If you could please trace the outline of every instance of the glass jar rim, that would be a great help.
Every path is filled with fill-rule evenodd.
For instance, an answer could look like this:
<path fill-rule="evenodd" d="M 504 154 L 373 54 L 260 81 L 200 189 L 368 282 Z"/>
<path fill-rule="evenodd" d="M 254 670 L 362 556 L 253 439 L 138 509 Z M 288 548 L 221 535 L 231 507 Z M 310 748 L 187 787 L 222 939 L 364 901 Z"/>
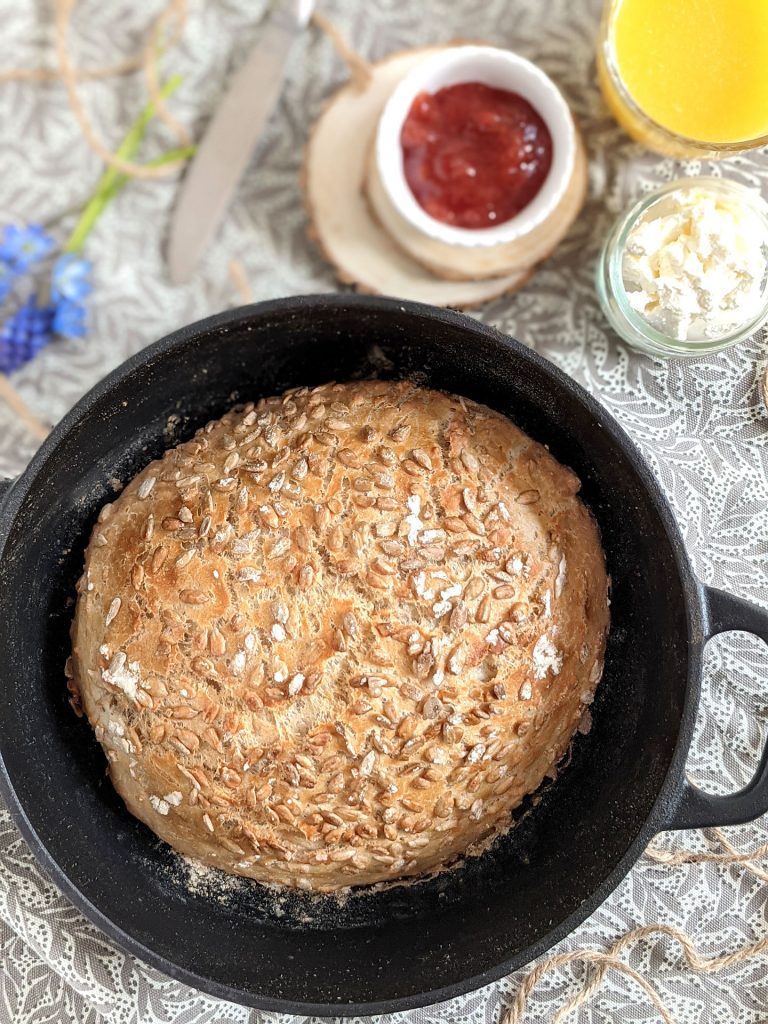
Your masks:
<path fill-rule="evenodd" d="M 755 314 L 732 331 L 711 338 L 691 339 L 677 339 L 655 328 L 630 304 L 623 276 L 623 257 L 628 237 L 639 220 L 657 203 L 670 194 L 696 187 L 741 199 L 760 220 L 768 247 L 768 206 L 757 191 L 730 179 L 711 176 L 694 176 L 676 179 L 649 193 L 630 207 L 618 220 L 606 242 L 606 268 L 612 293 L 621 312 L 633 329 L 654 345 L 662 347 L 672 354 L 710 353 L 724 349 L 748 337 L 762 326 L 768 316 L 768 280 L 763 284 L 762 301 Z"/>

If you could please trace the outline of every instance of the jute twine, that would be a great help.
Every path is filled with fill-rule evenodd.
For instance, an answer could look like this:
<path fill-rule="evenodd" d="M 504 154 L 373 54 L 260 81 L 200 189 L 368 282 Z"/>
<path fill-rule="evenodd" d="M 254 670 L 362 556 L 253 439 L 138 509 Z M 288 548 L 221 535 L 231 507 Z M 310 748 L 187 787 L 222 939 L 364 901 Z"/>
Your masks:
<path fill-rule="evenodd" d="M 664 935 L 678 943 L 688 967 L 693 971 L 708 974 L 735 966 L 760 955 L 768 950 L 768 936 L 752 944 L 719 956 L 707 956 L 699 952 L 688 934 L 681 929 L 659 923 L 634 928 L 623 935 L 606 951 L 588 949 L 568 951 L 544 958 L 523 978 L 512 1005 L 502 1019 L 501 1024 L 522 1024 L 528 1001 L 541 980 L 557 968 L 570 964 L 585 964 L 590 972 L 583 981 L 581 989 L 554 1013 L 550 1024 L 562 1024 L 566 1017 L 594 995 L 603 983 L 609 971 L 614 970 L 632 979 L 644 992 L 665 1024 L 675 1024 L 674 1018 L 651 983 L 622 959 L 620 954 L 629 947 L 651 936 Z M 645 857 L 657 863 L 672 866 L 708 863 L 729 865 L 738 864 L 761 881 L 768 881 L 768 872 L 752 862 L 768 856 L 768 843 L 746 851 L 738 851 L 727 839 L 721 829 L 710 829 L 725 852 L 698 852 L 686 850 L 670 850 L 651 845 L 645 852 Z"/>
<path fill-rule="evenodd" d="M 229 263 L 228 267 L 230 278 L 238 294 L 242 304 L 246 305 L 252 303 L 254 299 L 252 288 L 242 261 L 236 258 L 232 258 Z"/>
<path fill-rule="evenodd" d="M 157 115 L 185 146 L 190 142 L 190 136 L 186 128 L 172 115 L 159 91 L 157 58 L 161 49 L 173 47 L 179 41 L 188 17 L 186 0 L 170 0 L 155 21 L 150 31 L 147 43 L 141 51 L 118 62 L 86 69 L 76 67 L 68 42 L 70 25 L 77 0 L 55 0 L 55 48 L 58 66 L 51 68 L 13 68 L 0 70 L 0 81 L 63 82 L 67 90 L 70 105 L 86 142 L 109 164 L 124 173 L 136 177 L 161 177 L 173 172 L 177 164 L 170 163 L 161 167 L 151 168 L 121 160 L 99 140 L 85 111 L 79 92 L 78 83 L 108 78 L 143 70 L 150 94 L 154 101 Z M 172 21 L 174 25 L 167 39 L 163 39 L 164 31 Z"/>
<path fill-rule="evenodd" d="M 175 21 L 175 32 L 169 36 L 169 44 L 173 46 L 180 37 L 187 20 L 188 12 L 185 0 L 170 0 L 169 4 L 156 20 L 143 54 L 143 71 L 148 90 L 155 108 L 155 114 L 177 138 L 180 146 L 189 146 L 193 139 L 188 130 L 171 112 L 161 92 L 159 78 L 159 57 L 165 45 L 164 32 L 168 24 Z"/>
<path fill-rule="evenodd" d="M 149 166 L 126 160 L 118 156 L 99 138 L 87 113 L 79 89 L 77 71 L 69 48 L 68 37 L 71 19 L 77 0 L 55 0 L 55 47 L 59 68 L 60 77 L 66 89 L 70 106 L 86 143 L 105 163 L 124 174 L 135 178 L 156 179 L 175 174 L 180 164 L 186 161 L 184 157 L 158 166 Z M 150 88 L 154 91 L 155 101 L 159 100 L 158 115 L 181 140 L 190 138 L 185 129 L 171 116 L 159 94 L 157 79 L 157 57 L 158 41 L 165 25 L 173 17 L 183 26 L 187 14 L 185 0 L 171 0 L 156 21 L 145 48 L 142 63 Z"/>
<path fill-rule="evenodd" d="M 331 21 L 316 9 L 312 16 L 313 23 L 327 36 L 334 46 L 338 54 L 347 66 L 353 83 L 358 89 L 363 90 L 370 82 L 372 73 L 370 63 L 349 44 L 343 35 Z"/>
<path fill-rule="evenodd" d="M 49 427 L 42 423 L 29 408 L 5 375 L 0 372 L 0 397 L 8 406 L 20 422 L 36 439 L 41 441 L 45 439 L 49 432 Z"/>
<path fill-rule="evenodd" d="M 77 0 L 55 0 L 57 68 L 15 69 L 0 71 L 0 81 L 14 80 L 36 82 L 61 80 L 66 88 L 70 106 L 87 144 L 107 163 L 131 177 L 159 178 L 175 172 L 175 164 L 152 168 L 120 159 L 99 139 L 84 108 L 78 84 L 142 70 L 158 116 L 183 145 L 191 141 L 188 131 L 171 113 L 159 92 L 158 57 L 162 48 L 174 45 L 181 36 L 187 17 L 186 0 L 171 0 L 154 22 L 143 51 L 114 64 L 85 69 L 77 69 L 69 51 L 68 36 L 71 19 Z M 522 980 L 513 1003 L 500 1024 L 522 1024 L 528 1001 L 541 980 L 555 969 L 571 964 L 585 964 L 589 972 L 580 990 L 555 1012 L 551 1024 L 558 1024 L 597 992 L 610 970 L 618 972 L 634 981 L 647 997 L 665 1024 L 676 1024 L 652 983 L 619 957 L 627 949 L 649 937 L 663 935 L 678 943 L 689 969 L 709 974 L 744 962 L 768 950 L 768 937 L 720 957 L 701 954 L 685 931 L 671 926 L 657 923 L 629 930 L 606 951 L 587 949 L 562 952 L 541 960 Z M 768 881 L 768 872 L 753 862 L 768 857 L 768 843 L 747 851 L 738 851 L 718 828 L 711 831 L 724 852 L 699 852 L 649 847 L 644 854 L 647 859 L 670 867 L 706 863 L 727 865 L 738 864 L 760 881 Z M 326 34 L 347 66 L 354 85 L 363 90 L 370 80 L 370 64 L 350 46 L 332 22 L 317 11 L 313 16 L 314 24 Z M 0 395 L 35 437 L 44 438 L 49 430 L 32 414 L 4 376 L 0 374 Z M 230 277 L 243 303 L 252 302 L 252 291 L 242 263 L 234 258 L 229 265 Z M 166 40 L 163 35 L 171 23 L 175 26 Z"/>
<path fill-rule="evenodd" d="M 711 832 L 726 852 L 722 853 L 698 852 L 685 850 L 671 851 L 651 846 L 644 852 L 647 858 L 656 862 L 669 865 L 679 865 L 703 863 L 728 864 L 741 864 L 747 872 L 762 881 L 768 881 L 768 872 L 754 864 L 753 861 L 768 857 L 768 844 L 762 844 L 749 851 L 740 852 L 728 841 L 721 829 L 711 828 Z"/>

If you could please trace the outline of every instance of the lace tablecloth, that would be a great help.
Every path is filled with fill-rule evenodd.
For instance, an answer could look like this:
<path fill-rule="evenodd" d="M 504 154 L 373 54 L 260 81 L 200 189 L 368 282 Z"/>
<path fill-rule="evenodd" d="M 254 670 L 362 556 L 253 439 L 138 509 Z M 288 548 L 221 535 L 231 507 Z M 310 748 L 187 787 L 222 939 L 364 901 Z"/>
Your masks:
<path fill-rule="evenodd" d="M 413 45 L 470 36 L 513 48 L 540 63 L 563 88 L 584 130 L 590 157 L 590 194 L 585 210 L 563 245 L 520 293 L 490 304 L 478 315 L 539 350 L 595 393 L 637 441 L 669 496 L 700 577 L 759 603 L 768 603 L 768 416 L 760 403 L 756 379 L 767 363 L 763 339 L 698 362 L 658 362 L 630 353 L 606 327 L 595 300 L 592 277 L 598 247 L 616 213 L 639 193 L 681 173 L 724 173 L 768 191 L 768 153 L 761 152 L 721 165 L 679 164 L 647 154 L 615 128 L 596 90 L 593 52 L 600 0 L 432 0 L 410 5 L 392 0 L 329 0 L 322 7 L 365 56 L 375 58 Z M 263 148 L 199 274 L 186 288 L 171 288 L 162 255 L 175 180 L 132 183 L 99 223 L 86 248 L 96 267 L 88 340 L 56 343 L 16 374 L 13 384 L 42 419 L 57 419 L 107 371 L 146 344 L 176 327 L 239 301 L 226 267 L 233 256 L 242 260 L 257 298 L 338 288 L 332 274 L 307 237 L 298 173 L 308 126 L 346 73 L 325 37 L 310 29 L 296 47 L 286 88 Z M 75 911 L 40 871 L 5 811 L 0 811 L 0 1024 L 78 1021 L 85 1024 L 290 1021 L 203 997 L 119 951 Z M 660 921 L 683 927 L 703 952 L 726 952 L 768 936 L 768 889 L 739 865 L 662 866 L 642 860 L 609 900 L 561 948 L 603 948 L 631 926 Z M 102 168 L 81 137 L 60 84 L 1 83 L 0 223 L 46 219 L 82 201 Z M 711 790 L 732 790 L 749 779 L 766 729 L 768 656 L 755 640 L 732 634 L 709 645 L 704 697 L 688 767 L 694 778 Z M 768 1016 L 768 956 L 757 957 L 740 967 L 701 977 L 687 969 L 674 942 L 659 939 L 637 946 L 627 960 L 655 984 L 679 1024 L 764 1024 Z M 227 72 L 254 39 L 262 5 L 251 0 L 192 1 L 182 44 L 165 58 L 164 66 L 185 76 L 173 110 L 198 130 L 219 99 Z M 156 3 L 86 0 L 77 7 L 71 45 L 83 65 L 119 59 L 140 47 Z M 43 1 L 0 0 L 2 67 L 50 65 L 52 12 Z M 86 101 L 101 134 L 115 143 L 146 99 L 141 75 L 83 85 Z M 448 1004 L 402 1015 L 397 1022 L 498 1022 L 517 984 L 514 977 Z M 612 977 L 574 1017 L 582 1024 L 659 1019 L 632 981 Z M 0 476 L 21 472 L 34 450 L 35 442 L 0 405 Z M 581 967 L 554 972 L 537 991 L 525 1020 L 545 1020 L 581 984 Z M 730 832 L 741 848 L 767 841 L 764 821 Z M 665 840 L 706 850 L 712 838 L 689 832 Z"/>

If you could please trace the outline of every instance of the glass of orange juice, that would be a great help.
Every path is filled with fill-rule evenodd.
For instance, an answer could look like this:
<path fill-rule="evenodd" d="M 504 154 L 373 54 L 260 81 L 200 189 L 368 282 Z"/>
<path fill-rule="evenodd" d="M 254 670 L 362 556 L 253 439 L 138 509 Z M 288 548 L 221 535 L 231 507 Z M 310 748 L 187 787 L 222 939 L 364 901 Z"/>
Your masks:
<path fill-rule="evenodd" d="M 615 118 L 632 136 L 654 150 L 677 157 L 722 156 L 768 144 L 768 0 L 606 0 L 598 50 L 598 76 L 605 99 Z"/>

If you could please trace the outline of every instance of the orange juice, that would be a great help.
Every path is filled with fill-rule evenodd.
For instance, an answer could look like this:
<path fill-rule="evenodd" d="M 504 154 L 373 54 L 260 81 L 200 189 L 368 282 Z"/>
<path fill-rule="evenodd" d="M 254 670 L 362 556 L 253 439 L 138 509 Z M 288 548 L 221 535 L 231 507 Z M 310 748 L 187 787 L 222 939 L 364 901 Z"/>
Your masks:
<path fill-rule="evenodd" d="M 654 147 L 674 151 L 675 146 L 660 146 L 653 130 L 654 125 L 680 139 L 726 148 L 747 148 L 768 134 L 768 0 L 613 0 L 609 3 L 599 57 L 600 83 L 614 115 L 636 137 Z"/>

